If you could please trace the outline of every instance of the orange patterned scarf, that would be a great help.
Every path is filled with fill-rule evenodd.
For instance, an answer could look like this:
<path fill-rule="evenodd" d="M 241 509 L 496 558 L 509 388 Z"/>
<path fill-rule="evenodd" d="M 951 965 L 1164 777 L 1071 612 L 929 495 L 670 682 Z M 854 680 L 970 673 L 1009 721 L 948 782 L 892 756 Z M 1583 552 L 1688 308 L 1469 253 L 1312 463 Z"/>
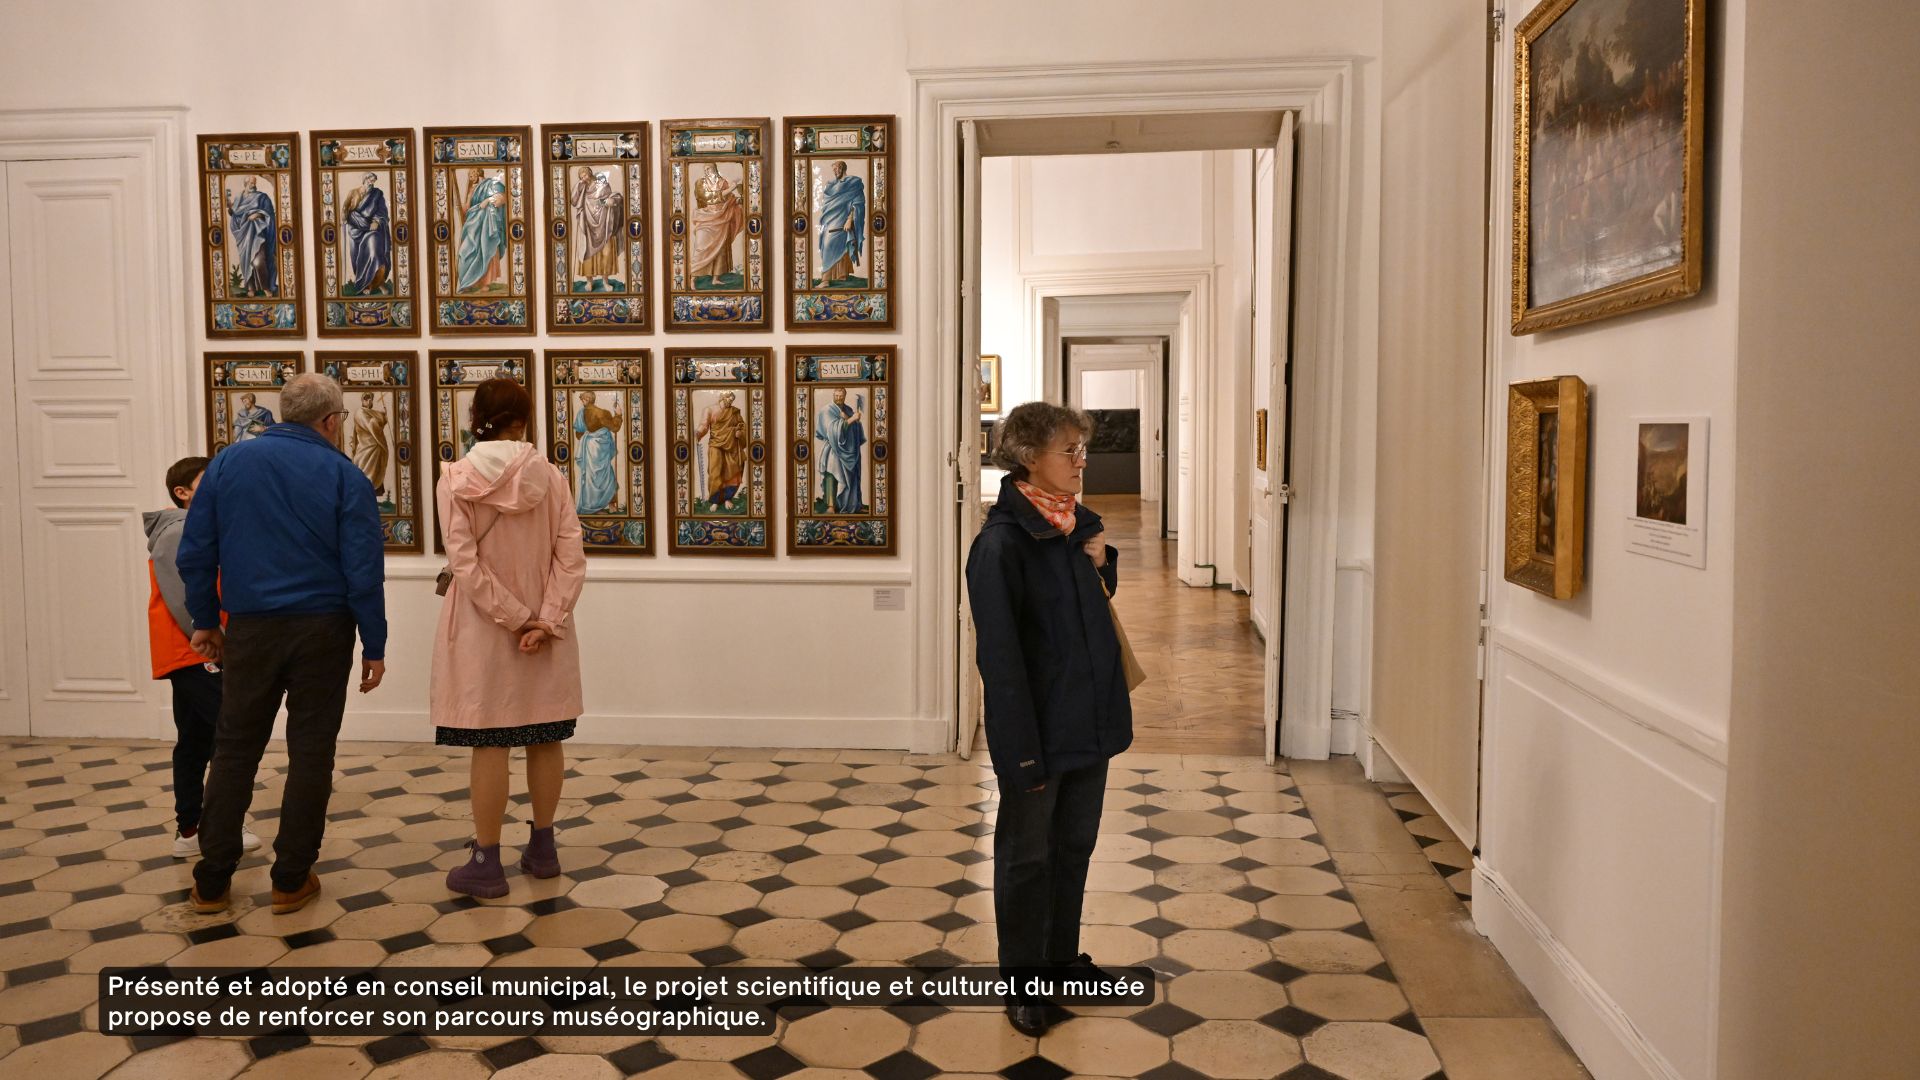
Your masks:
<path fill-rule="evenodd" d="M 1077 498 L 1074 494 L 1054 495 L 1024 481 L 1015 481 L 1016 487 L 1042 515 L 1046 520 L 1064 534 L 1070 535 L 1074 527 Z"/>

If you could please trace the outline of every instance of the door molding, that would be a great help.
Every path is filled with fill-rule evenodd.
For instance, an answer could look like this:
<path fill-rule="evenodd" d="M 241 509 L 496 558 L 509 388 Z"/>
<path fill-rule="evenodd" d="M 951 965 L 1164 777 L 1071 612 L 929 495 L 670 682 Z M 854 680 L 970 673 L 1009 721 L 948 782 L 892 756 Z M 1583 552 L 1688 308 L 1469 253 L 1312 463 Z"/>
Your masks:
<path fill-rule="evenodd" d="M 151 214 L 145 222 L 129 222 L 129 228 L 145 230 L 146 257 L 128 271 L 144 278 L 154 294 L 152 308 L 143 324 L 128 329 L 144 338 L 144 352 L 153 366 L 151 385 L 156 400 L 148 403 L 156 418 L 143 445 L 131 448 L 135 455 L 164 462 L 194 449 L 196 395 L 184 383 L 183 374 L 191 371 L 186 289 L 190 267 L 185 230 L 189 206 L 185 181 L 191 166 L 184 107 L 163 107 L 0 110 L 0 162 L 88 159 L 129 159 L 146 186 Z M 11 325 L 0 328 L 0 368 L 11 383 L 16 362 Z M 0 736 L 29 735 L 28 718 L 23 710 L 16 718 L 0 713 Z M 35 433 L 14 431 L 16 417 L 11 409 L 1 423 L 17 440 Z M 34 550 L 33 545 L 22 543 L 23 558 Z"/>
<path fill-rule="evenodd" d="M 1345 371 L 1361 364 L 1360 343 L 1346 329 L 1356 307 L 1346 272 L 1360 263 L 1355 208 L 1361 151 L 1353 102 L 1359 63 L 1351 57 L 1243 61 L 914 70 L 912 201 L 916 216 L 915 345 L 926 358 L 956 356 L 960 344 L 959 122 L 1038 116 L 1090 116 L 1293 109 L 1299 122 L 1295 223 L 1293 482 L 1297 490 L 1288 537 L 1285 680 L 1281 690 L 1281 750 L 1290 757 L 1325 758 L 1330 746 L 1337 499 L 1341 474 L 1339 406 Z M 916 562 L 927 570 L 915 595 L 915 626 L 926 630 L 914 646 L 917 713 L 936 725 L 944 718 L 950 748 L 958 737 L 956 648 L 958 597 L 955 507 L 936 498 L 931 509 L 917 510 Z M 956 379 L 917 380 L 917 404 L 933 446 L 960 444 Z M 925 493 L 949 490 L 954 478 L 939 454 L 922 452 L 912 488 Z M 1212 335 L 1209 309 L 1195 334 Z"/>

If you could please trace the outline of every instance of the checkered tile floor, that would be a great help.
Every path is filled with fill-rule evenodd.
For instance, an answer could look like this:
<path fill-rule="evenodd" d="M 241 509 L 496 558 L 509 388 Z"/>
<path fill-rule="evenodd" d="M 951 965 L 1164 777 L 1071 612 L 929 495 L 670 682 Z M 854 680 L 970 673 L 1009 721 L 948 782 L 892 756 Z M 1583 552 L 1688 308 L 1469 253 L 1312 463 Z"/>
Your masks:
<path fill-rule="evenodd" d="M 1471 911 L 1471 884 L 1473 856 L 1427 801 L 1411 784 L 1383 784 L 1379 787 L 1388 797 L 1388 804 L 1406 825 L 1428 860 L 1466 907 Z"/>
<path fill-rule="evenodd" d="M 236 878 L 233 910 L 200 917 L 185 906 L 190 864 L 172 858 L 169 748 L 159 744 L 0 743 L 0 1075 L 82 1078 L 115 1076 L 540 1077 L 928 1077 L 936 1075 L 1346 1078 L 1350 1080 L 1424 1080 L 1442 1075 L 1436 1054 L 1342 882 L 1289 776 L 1250 758 L 1127 754 L 1114 762 L 1089 889 L 1083 945 L 1102 964 L 1147 964 L 1168 976 L 1153 1007 L 1084 1009 L 1037 1040 L 1018 1035 L 992 1007 L 840 1009 L 785 1014 L 777 1038 L 276 1037 L 265 1039 L 131 1039 L 97 1035 L 96 972 L 117 965 L 472 965 L 993 962 L 995 935 L 990 893 L 994 781 L 982 758 L 916 757 L 895 752 L 769 751 L 575 746 L 559 818 L 563 877 L 539 882 L 514 874 L 510 896 L 490 903 L 450 897 L 442 882 L 468 837 L 465 758 L 429 745 L 343 744 L 317 903 L 291 916 L 267 911 L 266 857 L 249 857 Z M 271 847 L 286 757 L 269 753 L 252 820 Z M 525 824 L 508 826 L 509 848 L 525 841 Z"/>

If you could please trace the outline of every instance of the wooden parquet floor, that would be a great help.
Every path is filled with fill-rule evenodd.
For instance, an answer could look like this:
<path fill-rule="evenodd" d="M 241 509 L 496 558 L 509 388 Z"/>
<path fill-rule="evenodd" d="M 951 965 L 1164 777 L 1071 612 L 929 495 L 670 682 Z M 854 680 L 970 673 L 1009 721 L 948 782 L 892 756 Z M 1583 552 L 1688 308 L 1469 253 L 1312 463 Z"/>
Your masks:
<path fill-rule="evenodd" d="M 1120 552 L 1120 587 L 1114 602 L 1130 642 L 1149 678 L 1133 694 L 1135 739 L 1130 750 L 1136 753 L 1256 755 L 1264 753 L 1263 690 L 1263 645 L 1251 622 L 1248 597 L 1225 589 L 1190 588 L 1174 575 L 1174 542 L 1156 539 L 1160 505 L 1130 496 L 1090 496 L 1086 503 L 1103 517 L 1109 542 Z"/>

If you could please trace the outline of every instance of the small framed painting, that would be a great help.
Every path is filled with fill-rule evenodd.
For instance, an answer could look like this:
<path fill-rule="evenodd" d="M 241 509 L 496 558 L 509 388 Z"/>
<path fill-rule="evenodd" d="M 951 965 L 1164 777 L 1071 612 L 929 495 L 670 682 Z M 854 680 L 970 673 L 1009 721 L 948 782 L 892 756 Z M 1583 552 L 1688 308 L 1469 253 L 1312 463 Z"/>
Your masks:
<path fill-rule="evenodd" d="M 772 555 L 773 472 L 768 452 L 771 401 L 768 374 L 774 357 L 771 349 L 667 349 L 672 491 L 667 545 L 671 554 Z"/>
<path fill-rule="evenodd" d="M 786 549 L 790 555 L 827 554 L 893 554 L 896 544 L 891 463 L 893 374 L 897 357 L 895 347 L 790 347 L 786 352 L 791 376 L 789 474 L 791 496 Z"/>
<path fill-rule="evenodd" d="M 984 414 L 997 414 L 1001 412 L 1001 357 L 996 354 L 985 354 L 980 357 L 980 411 Z"/>
<path fill-rule="evenodd" d="M 731 331 L 772 329 L 768 308 L 773 248 L 767 235 L 767 149 L 770 121 L 761 118 L 742 120 L 674 120 L 661 123 L 665 208 L 661 246 L 666 331 Z"/>
<path fill-rule="evenodd" d="M 1635 553 L 1698 568 L 1705 568 L 1708 420 L 1705 416 L 1668 419 L 1643 419 L 1636 422 L 1635 482 L 1632 512 L 1628 519 L 1627 549 Z"/>
<path fill-rule="evenodd" d="M 529 242 L 533 189 L 525 158 L 532 141 L 528 126 L 428 128 L 423 132 L 429 150 L 431 329 L 432 334 L 531 334 L 534 328 L 529 318 L 534 272 Z"/>
<path fill-rule="evenodd" d="M 652 483 L 649 475 L 652 425 L 650 359 L 649 350 L 547 350 L 544 382 L 549 458 L 568 480 L 588 554 L 652 554 Z"/>
<path fill-rule="evenodd" d="M 418 502 L 417 440 L 418 420 L 418 353 L 406 352 L 322 352 L 315 354 L 315 368 L 341 384 L 347 415 L 342 428 L 340 447 L 373 485 L 382 522 L 386 552 L 421 553 L 423 545 L 421 513 Z"/>
<path fill-rule="evenodd" d="M 1705 0 L 1543 0 L 1516 29 L 1511 324 L 1515 335 L 1578 324 L 1695 296 L 1702 286 L 1705 170 Z"/>
<path fill-rule="evenodd" d="M 524 387 L 529 387 L 534 357 L 530 350 L 429 350 L 433 419 L 434 453 L 433 479 L 435 487 L 445 466 L 463 458 L 475 443 L 470 414 L 475 388 L 481 383 L 496 377 L 510 378 Z M 443 552 L 444 548 L 436 513 L 435 530 L 435 552 Z M 537 434 L 529 429 L 526 439 L 537 443 Z"/>
<path fill-rule="evenodd" d="M 1583 588 L 1588 440 L 1588 400 L 1586 384 L 1576 376 L 1512 384 L 1509 390 L 1505 551 L 1505 580 L 1556 599 L 1571 599 Z"/>
<path fill-rule="evenodd" d="M 415 269 L 415 195 L 417 191 L 413 129 L 312 131 L 312 189 L 315 208 L 315 263 L 318 298 L 317 333 L 323 337 L 411 337 L 420 334 Z"/>
<path fill-rule="evenodd" d="M 556 124 L 541 126 L 545 171 L 546 330 L 551 333 L 640 333 L 650 331 L 649 253 L 651 212 L 649 154 L 650 127 L 645 121 L 608 124 Z"/>
<path fill-rule="evenodd" d="M 789 284 L 785 321 L 787 330 L 890 329 L 895 325 L 892 262 L 896 256 L 891 229 L 890 199 L 894 182 L 894 116 L 848 116 L 791 118 L 784 120 Z"/>
<path fill-rule="evenodd" d="M 199 135 L 199 201 L 203 223 L 202 254 L 206 333 L 209 338 L 303 337 L 306 331 L 301 285 L 301 239 L 298 209 L 298 133 Z"/>
<path fill-rule="evenodd" d="M 205 387 L 208 396 L 207 443 L 209 457 L 230 446 L 257 438 L 279 421 L 281 388 L 304 369 L 304 353 L 294 352 L 207 353 L 204 362 Z"/>

